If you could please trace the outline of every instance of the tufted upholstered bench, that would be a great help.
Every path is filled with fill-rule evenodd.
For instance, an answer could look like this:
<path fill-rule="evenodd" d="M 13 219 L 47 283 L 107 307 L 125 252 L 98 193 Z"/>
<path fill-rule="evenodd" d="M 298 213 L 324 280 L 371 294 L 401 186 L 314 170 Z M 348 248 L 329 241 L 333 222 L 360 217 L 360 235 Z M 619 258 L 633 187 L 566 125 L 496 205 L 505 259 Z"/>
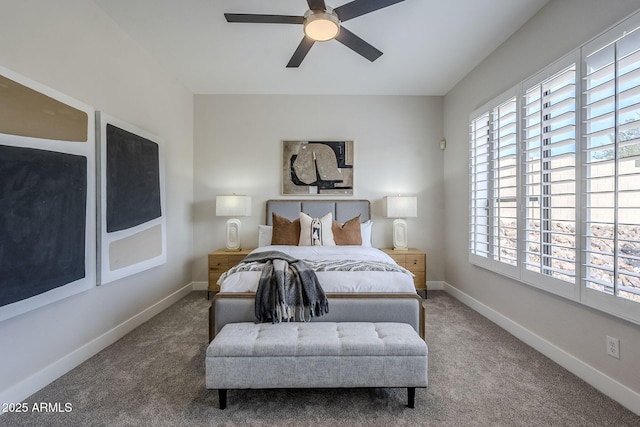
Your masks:
<path fill-rule="evenodd" d="M 206 372 L 206 388 L 218 389 L 220 409 L 226 408 L 227 389 L 308 388 L 406 387 L 408 392 L 408 406 L 414 408 L 416 387 L 428 387 L 428 350 L 425 342 L 410 325 L 402 323 L 357 323 L 308 322 L 304 323 L 280 323 L 276 324 L 232 323 L 224 326 L 207 348 L 205 364 Z"/>

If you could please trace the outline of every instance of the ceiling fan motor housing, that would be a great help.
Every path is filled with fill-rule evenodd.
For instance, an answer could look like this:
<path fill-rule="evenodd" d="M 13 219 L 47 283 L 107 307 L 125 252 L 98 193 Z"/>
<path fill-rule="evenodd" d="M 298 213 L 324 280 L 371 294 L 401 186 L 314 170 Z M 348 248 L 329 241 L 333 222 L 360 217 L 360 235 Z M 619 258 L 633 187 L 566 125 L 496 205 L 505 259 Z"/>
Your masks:
<path fill-rule="evenodd" d="M 306 35 L 316 41 L 326 41 L 334 39 L 338 34 L 340 30 L 340 21 L 337 15 L 329 8 L 326 10 L 308 10 L 304 16 L 304 31 Z"/>

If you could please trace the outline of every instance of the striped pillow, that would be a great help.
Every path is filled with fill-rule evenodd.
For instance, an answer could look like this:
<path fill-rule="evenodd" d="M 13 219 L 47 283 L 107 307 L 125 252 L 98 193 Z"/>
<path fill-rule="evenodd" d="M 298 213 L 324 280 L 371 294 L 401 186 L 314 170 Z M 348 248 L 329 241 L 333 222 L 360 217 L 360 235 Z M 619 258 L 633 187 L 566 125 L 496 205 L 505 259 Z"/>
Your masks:
<path fill-rule="evenodd" d="M 332 214 L 328 213 L 321 218 L 313 218 L 305 213 L 301 212 L 299 216 L 301 229 L 299 243 L 300 246 L 335 246 L 332 230 Z"/>

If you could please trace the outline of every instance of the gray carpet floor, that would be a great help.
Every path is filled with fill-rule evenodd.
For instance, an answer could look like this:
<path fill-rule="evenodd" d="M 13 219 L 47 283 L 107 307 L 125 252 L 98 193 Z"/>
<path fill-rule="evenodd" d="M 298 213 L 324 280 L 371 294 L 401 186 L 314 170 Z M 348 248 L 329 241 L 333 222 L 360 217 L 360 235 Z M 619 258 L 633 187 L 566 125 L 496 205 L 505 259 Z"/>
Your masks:
<path fill-rule="evenodd" d="M 194 292 L 70 372 L 27 399 L 29 408 L 44 402 L 71 411 L 13 413 L 0 416 L 0 426 L 217 426 L 225 425 L 278 426 L 616 426 L 640 426 L 640 418 L 497 326 L 442 291 L 430 291 L 426 302 L 427 341 L 429 348 L 429 388 L 416 390 L 416 409 L 406 408 L 406 389 L 229 390 L 227 410 L 219 410 L 217 392 L 205 388 L 204 357 L 207 341 L 207 301 L 205 292 Z"/>

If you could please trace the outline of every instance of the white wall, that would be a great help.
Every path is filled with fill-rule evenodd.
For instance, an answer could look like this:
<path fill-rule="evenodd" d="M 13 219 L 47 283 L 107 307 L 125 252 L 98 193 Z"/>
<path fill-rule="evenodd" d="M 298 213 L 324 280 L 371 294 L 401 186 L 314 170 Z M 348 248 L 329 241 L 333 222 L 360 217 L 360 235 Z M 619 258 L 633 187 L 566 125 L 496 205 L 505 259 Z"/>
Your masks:
<path fill-rule="evenodd" d="M 165 265 L 107 285 L 99 287 L 7 320 L 0 324 L 0 402 L 18 402 L 84 360 L 159 309 L 163 305 L 153 306 L 160 301 L 170 303 L 170 295 L 177 297 L 182 289 L 190 291 L 192 242 L 191 215 L 193 188 L 193 96 L 130 39 L 90 0 L 0 0 L 0 65 L 159 136 L 165 140 L 168 260 Z"/>
<path fill-rule="evenodd" d="M 625 405 L 636 404 L 636 412 L 640 412 L 640 327 L 583 306 L 521 284 L 471 265 L 467 262 L 468 244 L 468 122 L 470 113 L 483 104 L 600 33 L 631 13 L 639 7 L 638 0 L 553 0 L 446 95 L 444 103 L 444 127 L 448 145 L 444 160 L 446 237 L 445 262 L 445 279 L 457 291 L 462 291 L 497 319 L 501 318 L 547 349 L 549 354 L 556 356 L 556 360 L 564 358 L 579 371 L 583 369 L 585 378 L 601 386 L 621 400 L 626 396 L 632 396 Z M 620 338 L 621 358 L 617 360 L 605 355 L 605 335 Z M 613 380 L 603 379 L 600 373 Z"/>
<path fill-rule="evenodd" d="M 441 250 L 443 245 L 443 169 L 443 152 L 438 148 L 442 136 L 442 97 L 374 96 L 244 96 L 197 95 L 195 99 L 195 132 L 194 194 L 195 200 L 194 251 L 194 281 L 207 281 L 207 252 L 224 247 L 224 224 L 227 218 L 215 218 L 215 196 L 219 194 L 246 194 L 252 197 L 252 217 L 242 218 L 242 241 L 244 247 L 255 247 L 257 243 L 257 224 L 265 224 L 265 200 L 281 197 L 282 140 L 354 139 L 355 163 L 353 199 L 369 199 L 372 203 L 373 245 L 387 248 L 392 244 L 391 220 L 382 217 L 382 196 L 400 193 L 417 195 L 419 199 L 418 218 L 408 219 L 409 245 L 427 251 L 427 278 L 431 281 L 443 279 Z"/>

